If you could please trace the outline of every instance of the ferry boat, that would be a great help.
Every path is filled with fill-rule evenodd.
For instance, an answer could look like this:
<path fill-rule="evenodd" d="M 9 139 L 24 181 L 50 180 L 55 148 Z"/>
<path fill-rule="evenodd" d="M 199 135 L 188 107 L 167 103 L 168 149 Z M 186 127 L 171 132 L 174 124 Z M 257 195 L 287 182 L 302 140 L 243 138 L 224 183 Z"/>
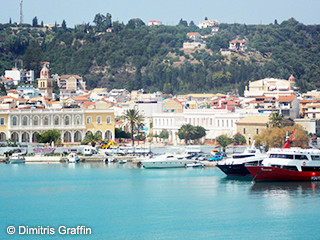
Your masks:
<path fill-rule="evenodd" d="M 263 160 L 260 166 L 253 166 L 247 165 L 246 168 L 254 178 L 254 180 L 259 181 L 320 181 L 320 150 L 316 149 L 285 148 L 279 149 L 271 149 L 269 152 L 269 157 Z"/>
<path fill-rule="evenodd" d="M 250 173 L 245 166 L 245 164 L 257 165 L 261 163 L 263 159 L 267 157 L 267 154 L 261 153 L 260 149 L 254 147 L 254 142 L 250 147 L 246 148 L 244 152 L 242 153 L 237 153 L 233 154 L 231 158 L 227 158 L 226 160 L 222 160 L 219 164 L 215 165 L 228 176 L 243 176 L 250 175 Z"/>
<path fill-rule="evenodd" d="M 179 168 L 186 167 L 188 163 L 192 163 L 194 161 L 192 160 L 191 159 L 192 155 L 176 154 L 163 154 L 158 156 L 157 156 L 143 160 L 141 161 L 141 165 L 145 168 Z"/>
<path fill-rule="evenodd" d="M 13 153 L 9 160 L 10 163 L 13 164 L 21 163 L 25 163 L 25 157 L 19 153 Z"/>

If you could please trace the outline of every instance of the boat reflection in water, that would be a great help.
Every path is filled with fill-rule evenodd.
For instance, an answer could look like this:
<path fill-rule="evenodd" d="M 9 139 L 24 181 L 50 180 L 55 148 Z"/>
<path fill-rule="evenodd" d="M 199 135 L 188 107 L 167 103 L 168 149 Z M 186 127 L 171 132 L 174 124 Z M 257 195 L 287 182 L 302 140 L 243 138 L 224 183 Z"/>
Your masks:
<path fill-rule="evenodd" d="M 271 196 L 269 195 L 279 196 L 283 195 L 290 196 L 301 196 L 301 197 L 313 195 L 320 195 L 320 182 L 256 182 L 251 188 L 251 193 L 253 194 L 262 195 L 260 194 Z"/>

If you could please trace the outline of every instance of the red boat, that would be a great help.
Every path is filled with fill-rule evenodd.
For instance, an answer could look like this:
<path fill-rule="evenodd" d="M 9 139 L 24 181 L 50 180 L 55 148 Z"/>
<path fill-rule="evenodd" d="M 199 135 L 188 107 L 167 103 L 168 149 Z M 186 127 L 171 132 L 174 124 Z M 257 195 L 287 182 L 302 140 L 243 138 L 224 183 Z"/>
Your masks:
<path fill-rule="evenodd" d="M 291 148 L 289 149 L 271 149 L 269 152 L 269 157 L 263 160 L 260 166 L 246 166 L 247 169 L 256 181 L 320 181 L 320 150 L 314 149 L 307 149 Z"/>

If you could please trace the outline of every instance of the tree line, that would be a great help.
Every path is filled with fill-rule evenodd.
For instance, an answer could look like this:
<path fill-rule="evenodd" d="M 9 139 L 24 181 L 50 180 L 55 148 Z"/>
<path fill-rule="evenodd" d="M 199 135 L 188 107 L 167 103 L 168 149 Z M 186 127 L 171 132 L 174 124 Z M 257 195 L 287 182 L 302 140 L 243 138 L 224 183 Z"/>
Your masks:
<path fill-rule="evenodd" d="M 186 33 L 196 31 L 203 35 L 210 34 L 210 29 L 200 29 L 192 22 L 181 19 L 176 26 L 156 26 L 148 27 L 140 18 L 130 19 L 127 24 L 112 20 L 111 13 L 103 14 L 98 13 L 93 19 L 93 24 L 87 23 L 79 24 L 73 27 L 68 27 L 65 19 L 61 24 L 44 31 L 38 23 L 38 18 L 34 18 L 32 24 L 17 25 L 10 23 L 0 25 L 0 74 L 14 66 L 15 62 L 23 63 L 23 67 L 35 70 L 37 75 L 41 68 L 40 61 L 50 61 L 51 73 L 66 74 L 77 74 L 83 76 L 89 88 L 99 87 L 136 89 L 143 88 L 148 91 L 160 90 L 172 94 L 192 92 L 232 92 L 242 94 L 248 82 L 268 77 L 288 79 L 291 74 L 295 76 L 297 85 L 302 92 L 313 89 L 319 89 L 320 65 L 320 25 L 305 25 L 292 18 L 280 24 L 276 21 L 271 25 L 220 24 L 218 33 L 206 39 L 207 49 L 200 49 L 190 53 L 183 51 L 182 46 L 184 41 L 188 41 Z M 231 57 L 221 56 L 220 49 L 229 47 L 229 42 L 235 38 L 247 39 L 249 44 L 248 53 L 239 53 Z"/>

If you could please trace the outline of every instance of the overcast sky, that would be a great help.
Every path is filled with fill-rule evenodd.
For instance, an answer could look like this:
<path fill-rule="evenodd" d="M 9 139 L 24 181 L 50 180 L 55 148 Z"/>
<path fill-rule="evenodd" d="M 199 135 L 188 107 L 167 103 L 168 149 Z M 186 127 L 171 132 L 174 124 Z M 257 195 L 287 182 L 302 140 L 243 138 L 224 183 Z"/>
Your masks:
<path fill-rule="evenodd" d="M 217 20 L 222 23 L 268 24 L 273 23 L 276 18 L 279 23 L 292 17 L 304 24 L 320 24 L 320 0 L 213 0 L 156 0 L 152 1 L 148 0 L 23 0 L 24 23 L 31 23 L 33 18 L 37 16 L 38 22 L 51 23 L 61 23 L 64 18 L 68 26 L 72 27 L 76 24 L 83 23 L 92 22 L 96 13 L 111 13 L 113 21 L 119 21 L 127 24 L 129 19 L 139 17 L 146 23 L 150 20 L 160 20 L 166 25 L 176 25 L 181 18 L 190 22 L 192 19 L 196 25 L 205 18 Z M 19 22 L 19 11 L 20 0 L 0 0 L 0 23 L 8 23 L 10 17 L 13 22 Z"/>

